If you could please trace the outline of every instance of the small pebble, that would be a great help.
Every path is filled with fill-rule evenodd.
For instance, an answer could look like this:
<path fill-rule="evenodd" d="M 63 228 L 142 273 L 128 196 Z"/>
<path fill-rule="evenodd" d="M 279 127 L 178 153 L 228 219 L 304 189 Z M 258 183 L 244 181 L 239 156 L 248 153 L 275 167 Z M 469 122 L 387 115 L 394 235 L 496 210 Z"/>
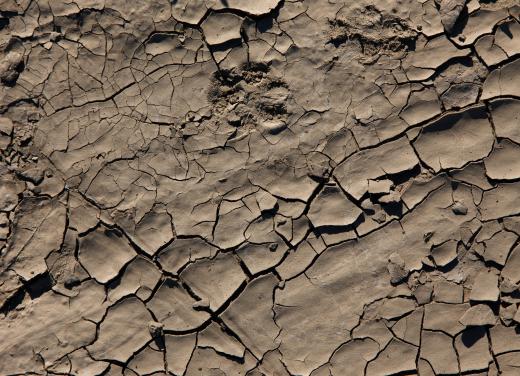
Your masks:
<path fill-rule="evenodd" d="M 466 215 L 468 211 L 468 208 L 460 202 L 456 201 L 452 206 L 452 210 L 454 214 L 459 215 Z"/>
<path fill-rule="evenodd" d="M 164 324 L 154 321 L 150 321 L 148 324 L 148 326 L 149 332 L 153 339 L 154 338 L 162 338 L 163 334 L 163 332 Z"/>

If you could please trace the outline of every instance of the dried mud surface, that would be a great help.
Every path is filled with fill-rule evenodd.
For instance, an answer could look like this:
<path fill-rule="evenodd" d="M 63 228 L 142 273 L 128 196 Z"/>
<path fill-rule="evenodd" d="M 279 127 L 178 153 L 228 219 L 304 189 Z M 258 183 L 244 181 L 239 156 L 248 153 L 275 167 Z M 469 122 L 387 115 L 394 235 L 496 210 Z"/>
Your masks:
<path fill-rule="evenodd" d="M 261 376 L 520 375 L 520 3 L 515 0 L 0 0 L 0 375 L 114 375 Z"/>

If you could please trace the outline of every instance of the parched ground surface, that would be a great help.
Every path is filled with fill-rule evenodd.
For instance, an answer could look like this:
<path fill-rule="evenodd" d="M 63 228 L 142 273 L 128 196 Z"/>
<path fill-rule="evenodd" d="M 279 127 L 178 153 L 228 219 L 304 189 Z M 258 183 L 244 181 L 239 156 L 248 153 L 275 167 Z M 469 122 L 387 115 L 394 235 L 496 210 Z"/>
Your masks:
<path fill-rule="evenodd" d="M 520 167 L 520 4 L 515 0 L 92 0 L 0 0 L 0 375 L 116 375 L 259 376 L 520 375 Z"/>

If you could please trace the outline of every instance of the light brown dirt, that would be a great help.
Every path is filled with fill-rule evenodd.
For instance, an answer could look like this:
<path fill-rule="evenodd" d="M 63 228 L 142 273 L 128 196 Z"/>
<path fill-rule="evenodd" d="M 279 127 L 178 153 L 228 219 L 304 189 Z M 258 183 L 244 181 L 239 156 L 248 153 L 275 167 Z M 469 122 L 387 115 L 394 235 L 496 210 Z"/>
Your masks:
<path fill-rule="evenodd" d="M 520 161 L 520 4 L 518 0 L 22 0 L 0 0 L 0 376 L 30 375 L 213 376 L 264 376 L 520 375 Z"/>

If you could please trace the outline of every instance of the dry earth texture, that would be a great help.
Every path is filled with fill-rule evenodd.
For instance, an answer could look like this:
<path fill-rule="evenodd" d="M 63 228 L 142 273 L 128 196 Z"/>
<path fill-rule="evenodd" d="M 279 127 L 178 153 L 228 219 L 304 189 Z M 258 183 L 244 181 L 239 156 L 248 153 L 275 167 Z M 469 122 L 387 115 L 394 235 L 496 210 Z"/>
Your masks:
<path fill-rule="evenodd" d="M 520 3 L 515 0 L 0 0 L 0 375 L 259 376 L 520 375 L 520 87 Z"/>

